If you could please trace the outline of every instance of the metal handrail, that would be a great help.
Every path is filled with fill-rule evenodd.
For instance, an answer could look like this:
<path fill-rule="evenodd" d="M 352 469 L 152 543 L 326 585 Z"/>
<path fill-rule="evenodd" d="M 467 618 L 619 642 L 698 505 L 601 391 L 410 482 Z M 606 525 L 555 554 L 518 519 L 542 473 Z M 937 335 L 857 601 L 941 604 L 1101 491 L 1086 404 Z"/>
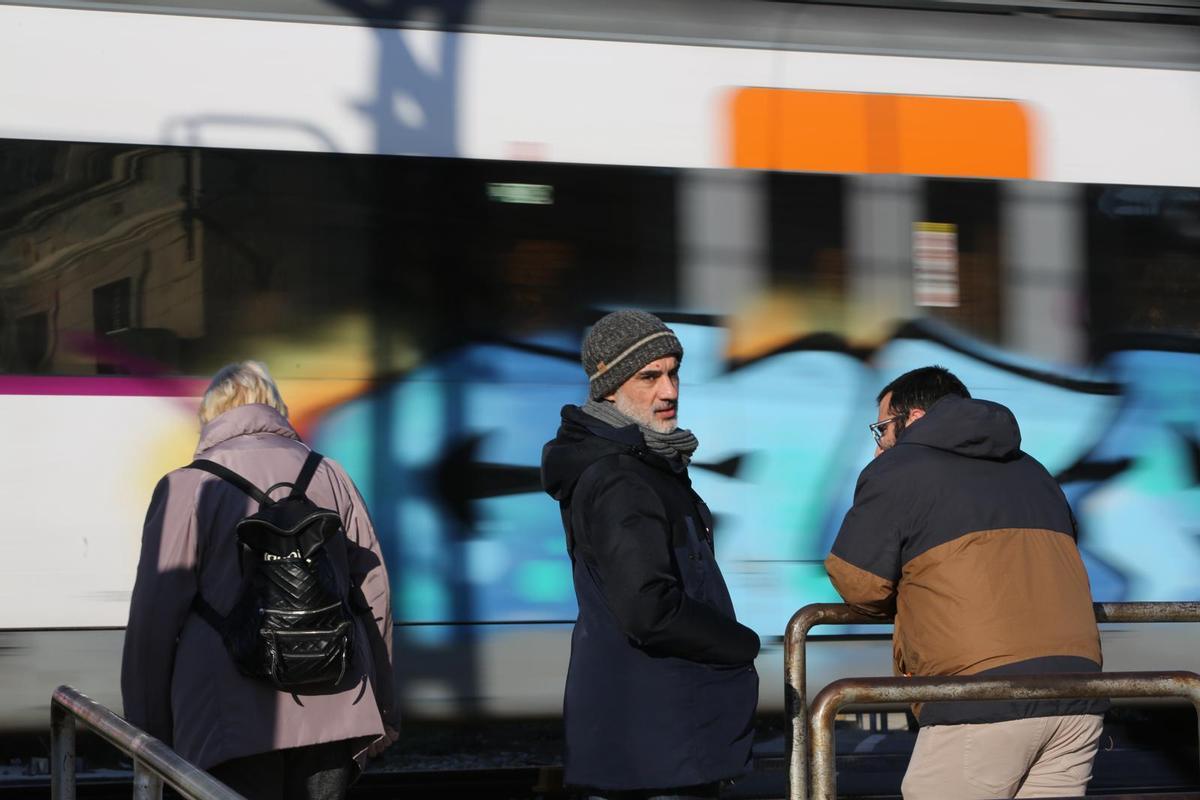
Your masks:
<path fill-rule="evenodd" d="M 808 767 L 809 751 L 806 690 L 806 648 L 808 632 L 815 626 L 823 624 L 890 624 L 892 619 L 882 619 L 865 615 L 844 604 L 820 603 L 803 606 L 793 615 L 786 628 L 784 639 L 785 712 L 790 722 L 785 734 L 788 753 L 788 800 L 804 800 L 808 794 Z"/>
<path fill-rule="evenodd" d="M 1019 700 L 1035 700 L 1087 698 L 1147 698 L 1182 697 L 1190 699 L 1200 718 L 1200 674 L 1183 671 L 1170 672 L 1132 672 L 1040 675 L 1005 678 L 971 677 L 921 678 L 862 678 L 837 680 L 820 691 L 813 702 L 810 726 L 812 749 L 812 781 L 811 800 L 836 800 L 835 744 L 834 723 L 837 712 L 842 706 L 860 703 L 1014 699 Z"/>
<path fill-rule="evenodd" d="M 844 604 L 822 603 L 807 605 L 796 612 L 788 623 L 785 634 L 785 709 L 790 721 L 787 732 L 789 758 L 788 771 L 788 800 L 803 800 L 808 796 L 810 747 L 808 737 L 806 690 L 806 647 L 808 632 L 817 625 L 840 624 L 891 624 L 893 619 L 868 616 Z M 1097 623 L 1200 622 L 1200 602 L 1134 602 L 1130 603 L 1093 603 Z"/>
<path fill-rule="evenodd" d="M 162 742 L 134 726 L 109 709 L 65 684 L 54 691 L 51 701 L 51 800 L 76 800 L 75 769 L 76 720 L 81 722 L 111 744 L 132 757 L 134 763 L 133 776 L 133 800 L 160 800 L 164 781 L 189 800 L 245 800 L 242 796 L 188 761 Z"/>

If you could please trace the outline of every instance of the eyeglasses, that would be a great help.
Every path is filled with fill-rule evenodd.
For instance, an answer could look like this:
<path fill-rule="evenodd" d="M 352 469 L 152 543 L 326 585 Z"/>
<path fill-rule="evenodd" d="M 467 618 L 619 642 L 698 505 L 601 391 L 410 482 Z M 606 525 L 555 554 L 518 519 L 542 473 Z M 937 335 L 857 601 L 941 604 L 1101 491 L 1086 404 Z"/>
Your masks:
<path fill-rule="evenodd" d="M 901 414 L 889 418 L 883 419 L 869 425 L 869 428 L 874 438 L 875 444 L 880 444 L 882 439 L 886 432 L 888 425 L 902 418 Z"/>

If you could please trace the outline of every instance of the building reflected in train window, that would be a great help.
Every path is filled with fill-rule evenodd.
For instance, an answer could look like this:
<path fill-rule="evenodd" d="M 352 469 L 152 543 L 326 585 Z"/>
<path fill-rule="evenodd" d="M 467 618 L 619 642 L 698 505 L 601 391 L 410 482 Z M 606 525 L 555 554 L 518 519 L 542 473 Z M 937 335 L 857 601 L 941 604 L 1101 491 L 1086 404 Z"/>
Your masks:
<path fill-rule="evenodd" d="M 477 340 L 509 340 L 578 330 L 600 309 L 631 304 L 668 309 L 678 298 L 674 170 L 257 151 L 0 141 L 0 349 L 0 362 L 7 371 L 71 374 L 206 374 L 229 361 L 253 355 L 271 362 L 281 377 L 361 378 L 402 372 L 438 353 Z"/>

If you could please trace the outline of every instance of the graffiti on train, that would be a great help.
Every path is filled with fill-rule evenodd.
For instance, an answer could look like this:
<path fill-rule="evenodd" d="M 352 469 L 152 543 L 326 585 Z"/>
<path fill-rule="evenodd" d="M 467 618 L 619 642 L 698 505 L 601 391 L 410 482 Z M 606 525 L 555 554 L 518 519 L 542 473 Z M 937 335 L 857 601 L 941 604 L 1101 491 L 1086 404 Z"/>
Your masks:
<path fill-rule="evenodd" d="M 1021 425 L 1024 447 L 1058 476 L 1079 520 L 1080 542 L 1097 600 L 1200 599 L 1200 354 L 1147 348 L 1114 352 L 1094 369 L 1066 372 L 999 351 L 927 322 L 908 324 L 872 353 L 854 352 L 829 335 L 804 337 L 753 360 L 730 361 L 725 327 L 677 320 L 672 323 L 685 346 L 679 417 L 701 440 L 692 469 L 693 483 L 716 515 L 716 543 L 740 616 L 764 635 L 780 635 L 792 611 L 807 603 L 837 600 L 821 564 L 851 499 L 856 478 L 875 448 L 867 427 L 875 418 L 877 392 L 891 377 L 918 366 L 941 363 L 959 375 L 975 395 L 1009 405 Z M 317 447 L 341 461 L 359 481 L 379 528 L 397 590 L 394 611 L 399 622 L 573 620 L 574 600 L 557 504 L 540 491 L 538 466 L 542 444 L 554 435 L 562 405 L 582 401 L 586 383 L 577 359 L 579 338 L 477 344 L 451 352 L 324 415 L 310 433 Z"/>

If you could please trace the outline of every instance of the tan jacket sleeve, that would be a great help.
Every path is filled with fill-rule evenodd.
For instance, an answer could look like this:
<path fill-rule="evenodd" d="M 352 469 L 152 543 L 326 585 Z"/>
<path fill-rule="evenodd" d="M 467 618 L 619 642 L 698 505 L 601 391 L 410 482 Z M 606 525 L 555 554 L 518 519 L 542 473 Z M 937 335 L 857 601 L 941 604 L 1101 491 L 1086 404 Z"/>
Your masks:
<path fill-rule="evenodd" d="M 859 612 L 872 616 L 883 618 L 890 618 L 894 616 L 896 608 L 896 588 L 895 583 L 858 567 L 831 553 L 824 562 L 828 575 L 835 588 L 847 604 Z"/>

